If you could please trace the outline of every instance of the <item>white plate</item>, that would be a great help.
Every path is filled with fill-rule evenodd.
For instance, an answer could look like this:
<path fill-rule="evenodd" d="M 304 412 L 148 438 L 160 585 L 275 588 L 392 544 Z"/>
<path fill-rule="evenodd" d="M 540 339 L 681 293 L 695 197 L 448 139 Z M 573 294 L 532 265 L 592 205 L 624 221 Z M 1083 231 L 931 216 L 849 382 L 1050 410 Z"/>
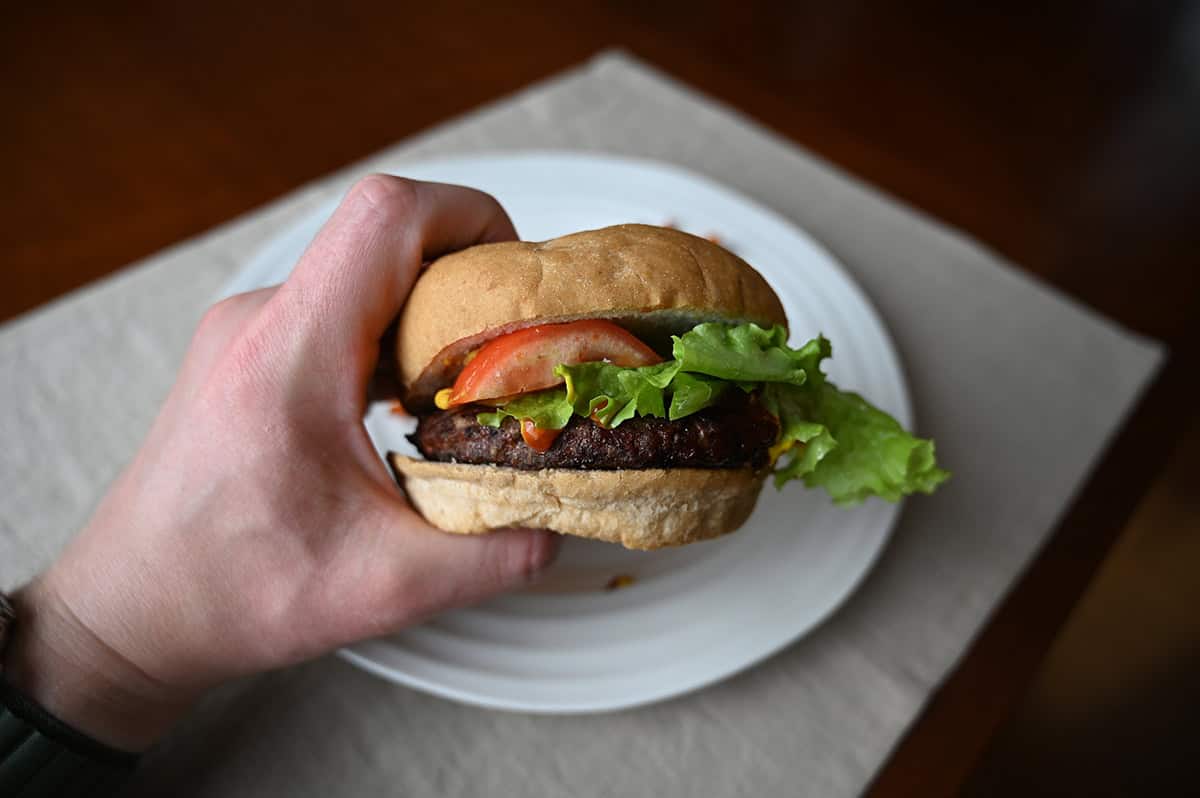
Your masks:
<path fill-rule="evenodd" d="M 853 510 L 835 509 L 824 493 L 792 485 L 780 493 L 768 485 L 747 525 L 735 535 L 678 549 L 644 553 L 605 544 L 567 538 L 558 562 L 535 589 L 443 615 L 397 635 L 356 645 L 341 652 L 348 660 L 380 676 L 451 699 L 494 708 L 546 713 L 576 713 L 614 710 L 661 700 L 716 682 L 767 657 L 813 629 L 850 595 L 878 556 L 898 516 L 899 507 L 874 499 Z M 621 222 L 673 223 L 696 234 L 714 233 L 764 275 L 783 300 L 796 344 L 822 331 L 832 340 L 835 354 L 827 370 L 838 385 L 855 389 L 910 426 L 911 407 L 899 362 L 886 330 L 866 297 L 825 249 L 775 213 L 702 176 L 661 163 L 591 154 L 528 152 L 395 164 L 391 171 L 415 178 L 472 185 L 494 194 L 508 210 L 523 238 L 536 240 Z M 267 245 L 228 286 L 229 294 L 282 281 L 334 206 L 332 202 Z M 366 425 L 378 450 L 414 451 L 404 437 L 412 425 L 378 405 L 368 416 Z M 630 587 L 606 592 L 605 583 L 620 573 L 635 578 Z"/>

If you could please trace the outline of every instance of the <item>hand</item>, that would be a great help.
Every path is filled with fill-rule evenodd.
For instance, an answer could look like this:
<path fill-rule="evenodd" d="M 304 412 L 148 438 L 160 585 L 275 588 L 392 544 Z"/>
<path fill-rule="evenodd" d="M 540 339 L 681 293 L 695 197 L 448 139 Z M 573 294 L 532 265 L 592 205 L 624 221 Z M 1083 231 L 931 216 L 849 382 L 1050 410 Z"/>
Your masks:
<path fill-rule="evenodd" d="M 389 633 L 444 608 L 464 604 L 522 584 L 552 559 L 556 540 L 548 533 L 514 529 L 480 537 L 451 536 L 428 526 L 405 501 L 377 456 L 362 425 L 368 384 L 378 359 L 380 338 L 401 307 L 424 261 L 475 243 L 516 238 L 511 223 L 493 198 L 470 189 L 373 175 L 356 184 L 282 286 L 233 297 L 211 308 L 199 326 L 175 385 L 140 451 L 109 491 L 89 523 L 52 567 L 18 594 L 20 625 L 6 658 L 6 676 L 67 722 L 116 747 L 139 751 L 160 736 L 201 692 L 227 679 L 304 660 L 354 640 Z"/>

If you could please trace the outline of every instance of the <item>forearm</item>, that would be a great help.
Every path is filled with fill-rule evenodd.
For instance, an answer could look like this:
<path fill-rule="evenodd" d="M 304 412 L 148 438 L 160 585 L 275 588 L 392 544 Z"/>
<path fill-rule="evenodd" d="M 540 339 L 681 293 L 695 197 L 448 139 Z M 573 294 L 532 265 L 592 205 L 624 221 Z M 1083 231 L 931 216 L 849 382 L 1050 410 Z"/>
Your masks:
<path fill-rule="evenodd" d="M 18 592 L 13 598 L 19 619 L 2 659 L 4 679 L 67 724 L 105 744 L 121 750 L 142 751 L 156 741 L 183 712 L 189 702 L 153 680 L 106 645 L 83 624 L 44 576 Z"/>

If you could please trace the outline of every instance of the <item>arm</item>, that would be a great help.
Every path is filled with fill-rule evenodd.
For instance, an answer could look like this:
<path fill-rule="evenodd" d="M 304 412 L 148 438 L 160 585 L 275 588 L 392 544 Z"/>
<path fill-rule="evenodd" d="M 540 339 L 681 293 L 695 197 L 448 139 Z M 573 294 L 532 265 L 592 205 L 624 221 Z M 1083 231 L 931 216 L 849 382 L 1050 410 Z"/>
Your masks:
<path fill-rule="evenodd" d="M 233 297 L 213 307 L 200 324 L 174 387 L 141 449 L 98 507 L 92 519 L 56 562 L 17 594 L 18 621 L 4 658 L 5 679 L 78 730 L 119 749 L 141 751 L 161 736 L 204 691 L 228 679 L 305 660 L 354 640 L 390 632 L 447 607 L 468 603 L 521 584 L 553 557 L 555 541 L 551 534 L 515 529 L 481 537 L 450 536 L 430 527 L 405 503 L 373 449 L 361 422 L 380 339 L 402 306 L 422 263 L 448 250 L 516 236 L 507 217 L 491 197 L 468 189 L 372 175 L 354 187 L 282 286 Z"/>

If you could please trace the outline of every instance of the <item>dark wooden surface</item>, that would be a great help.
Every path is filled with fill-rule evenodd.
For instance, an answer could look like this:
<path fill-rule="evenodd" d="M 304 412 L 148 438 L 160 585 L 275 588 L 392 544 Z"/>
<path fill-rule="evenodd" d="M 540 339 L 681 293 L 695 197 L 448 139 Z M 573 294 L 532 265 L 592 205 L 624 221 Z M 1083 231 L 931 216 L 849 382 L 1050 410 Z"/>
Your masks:
<path fill-rule="evenodd" d="M 1039 277 L 1118 321 L 1171 344 L 1173 359 L 1049 544 L 876 780 L 876 795 L 945 795 L 965 788 L 984 795 L 997 773 L 1048 768 L 1019 745 L 1036 730 L 1036 701 L 1053 702 L 1057 688 L 1043 663 L 1049 650 L 1096 651 L 1073 661 L 1096 672 L 1117 657 L 1102 635 L 1060 633 L 1096 572 L 1148 491 L 1157 490 L 1152 529 L 1190 528 L 1197 515 L 1172 499 L 1163 467 L 1197 414 L 1186 390 L 1200 347 L 1200 9 L 1182 2 L 939 3 L 802 2 L 794 3 L 642 2 L 613 0 L 595 3 L 203 3 L 13 4 L 0 23 L 0 155 L 6 171 L 0 191 L 0 319 L 11 317 L 428 126 L 618 45 L 759 119 L 802 145 L 979 238 Z M 1195 625 L 1176 618 L 1162 638 L 1191 651 L 1199 638 Z M 1116 753 L 1090 768 L 1091 775 L 1126 766 Z M 1151 692 L 1142 703 L 1155 707 L 1179 696 Z M 1169 594 L 1179 585 L 1150 579 Z M 1179 750 L 1166 738 L 1155 750 Z M 1081 678 L 1068 668 L 1060 680 Z"/>

